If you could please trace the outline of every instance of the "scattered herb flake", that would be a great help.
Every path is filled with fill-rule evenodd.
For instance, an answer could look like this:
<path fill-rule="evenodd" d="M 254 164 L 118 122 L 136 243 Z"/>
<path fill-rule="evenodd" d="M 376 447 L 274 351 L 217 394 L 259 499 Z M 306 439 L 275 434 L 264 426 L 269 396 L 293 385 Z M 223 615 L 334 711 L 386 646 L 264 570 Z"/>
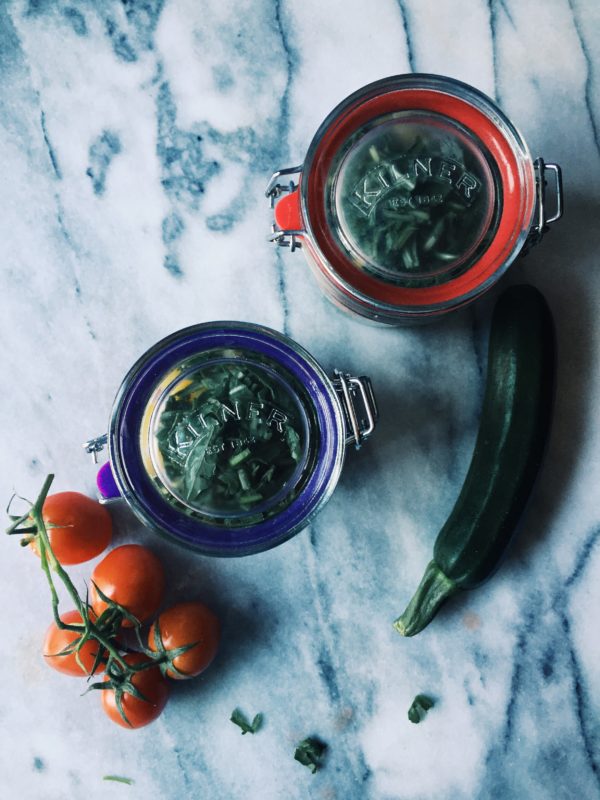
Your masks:
<path fill-rule="evenodd" d="M 104 781 L 110 781 L 122 783 L 128 785 L 133 785 L 135 781 L 131 778 L 115 775 L 106 775 L 102 777 Z"/>
<path fill-rule="evenodd" d="M 254 717 L 251 723 L 249 723 L 246 717 L 240 709 L 236 708 L 232 713 L 230 720 L 242 729 L 242 735 L 249 733 L 255 734 L 261 727 L 263 720 L 263 713 L 257 713 Z"/>
<path fill-rule="evenodd" d="M 327 748 L 327 745 L 315 737 L 308 737 L 300 742 L 297 746 L 294 757 L 297 761 L 312 770 L 313 775 L 321 767 L 324 754 Z"/>
<path fill-rule="evenodd" d="M 413 723 L 417 724 L 425 718 L 427 711 L 434 706 L 434 700 L 425 695 L 419 694 L 415 698 L 408 712 L 408 719 Z"/>

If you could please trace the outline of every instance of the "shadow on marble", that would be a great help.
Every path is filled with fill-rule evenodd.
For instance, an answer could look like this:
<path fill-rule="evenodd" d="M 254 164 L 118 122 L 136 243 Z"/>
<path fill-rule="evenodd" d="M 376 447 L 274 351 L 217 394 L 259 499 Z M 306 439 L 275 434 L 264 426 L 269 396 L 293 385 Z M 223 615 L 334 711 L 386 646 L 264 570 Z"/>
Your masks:
<path fill-rule="evenodd" d="M 523 558 L 542 545 L 547 530 L 562 507 L 573 494 L 572 482 L 578 473 L 583 446 L 594 425 L 594 400 L 592 383 L 595 343 L 591 337 L 597 312 L 592 306 L 588 291 L 589 277 L 586 272 L 600 254 L 600 231 L 596 223 L 600 216 L 600 204 L 597 198 L 571 197 L 567 194 L 567 204 L 564 218 L 535 254 L 531 269 L 531 280 L 540 279 L 538 283 L 547 296 L 555 317 L 557 344 L 557 377 L 553 425 L 544 463 L 529 507 L 523 522 L 525 529 L 509 558 Z"/>

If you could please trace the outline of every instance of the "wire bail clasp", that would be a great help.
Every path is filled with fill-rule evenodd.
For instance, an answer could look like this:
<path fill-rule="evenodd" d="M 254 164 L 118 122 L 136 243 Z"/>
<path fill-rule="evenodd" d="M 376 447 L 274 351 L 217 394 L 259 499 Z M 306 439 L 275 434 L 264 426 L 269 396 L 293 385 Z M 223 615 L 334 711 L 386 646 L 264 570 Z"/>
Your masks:
<path fill-rule="evenodd" d="M 291 195 L 298 189 L 300 177 L 303 169 L 303 165 L 282 169 L 273 173 L 265 191 L 265 195 L 269 199 L 270 207 L 274 210 L 277 200 L 285 193 Z M 297 238 L 303 236 L 305 231 L 299 228 L 290 228 L 286 226 L 280 226 L 277 222 L 277 212 L 275 212 L 275 219 L 271 226 L 270 241 L 284 247 L 290 247 L 291 252 L 302 247 L 301 242 Z M 293 176 L 298 176 L 298 181 L 293 180 Z M 281 178 L 290 178 L 281 182 Z"/>
<path fill-rule="evenodd" d="M 102 451 L 107 446 L 108 438 L 108 434 L 103 434 L 103 435 L 93 438 L 83 443 L 82 447 L 84 448 L 86 452 L 92 456 L 94 464 L 98 464 L 98 453 Z"/>
<path fill-rule="evenodd" d="M 345 417 L 347 433 L 345 441 L 346 445 L 353 443 L 358 450 L 364 441 L 373 433 L 378 417 L 378 410 L 370 379 L 366 376 L 356 377 L 335 369 L 334 373 L 333 386 L 339 397 Z"/>
<path fill-rule="evenodd" d="M 521 255 L 526 255 L 532 247 L 539 243 L 551 225 L 562 217 L 564 205 L 563 198 L 562 173 L 560 166 L 554 163 L 547 163 L 540 157 L 534 161 L 534 166 L 536 186 L 536 221 L 529 232 Z M 547 216 L 546 199 L 547 173 L 552 173 L 554 184 L 554 190 L 556 207 L 553 215 Z"/>

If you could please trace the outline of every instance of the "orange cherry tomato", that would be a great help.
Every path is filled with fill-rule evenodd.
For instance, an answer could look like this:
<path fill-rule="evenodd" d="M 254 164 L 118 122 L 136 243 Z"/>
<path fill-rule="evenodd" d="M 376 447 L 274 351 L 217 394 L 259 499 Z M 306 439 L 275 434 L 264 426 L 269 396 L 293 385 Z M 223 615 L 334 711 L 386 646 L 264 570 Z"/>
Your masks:
<path fill-rule="evenodd" d="M 58 628 L 55 622 L 52 622 L 48 629 L 44 640 L 43 651 L 46 663 L 51 667 L 61 673 L 79 677 L 83 677 L 92 673 L 99 645 L 95 640 L 90 639 L 85 642 L 79 652 L 79 657 L 85 669 L 83 670 L 77 662 L 75 653 L 60 655 L 63 650 L 78 638 L 79 634 L 73 631 Z M 68 624 L 75 624 L 83 622 L 78 610 L 71 610 L 61 615 L 59 619 Z M 101 663 L 95 672 L 101 672 L 105 669 Z"/>
<path fill-rule="evenodd" d="M 43 505 L 42 514 L 46 526 L 51 547 L 58 561 L 63 565 L 70 565 L 82 563 L 95 557 L 105 550 L 112 538 L 112 520 L 107 508 L 91 498 L 77 492 L 61 492 L 47 497 Z M 31 544 L 32 549 L 39 555 L 36 539 Z"/>
<path fill-rule="evenodd" d="M 95 613 L 100 616 L 107 607 L 107 603 L 103 601 L 96 590 L 96 585 L 104 595 L 125 608 L 142 623 L 155 614 L 163 599 L 165 584 L 164 572 L 160 561 L 150 550 L 140 545 L 128 544 L 113 549 L 98 563 L 92 573 L 90 589 L 90 603 Z M 133 627 L 132 623 L 125 620 L 122 627 Z"/>
<path fill-rule="evenodd" d="M 128 722 L 123 719 L 118 708 L 114 689 L 101 690 L 101 699 L 103 708 L 108 717 L 117 724 L 125 728 L 134 729 L 145 726 L 160 716 L 168 700 L 168 684 L 158 667 L 153 667 L 135 673 L 132 679 L 132 683 L 147 700 L 143 700 L 124 691 L 121 699 L 123 710 L 127 718 Z M 137 664 L 151 661 L 148 657 L 141 653 L 131 653 L 124 656 L 124 660 L 129 664 Z M 108 681 L 108 675 L 103 679 Z"/>
<path fill-rule="evenodd" d="M 221 627 L 217 616 L 206 606 L 199 602 L 184 602 L 162 612 L 149 630 L 148 645 L 152 651 L 157 651 L 156 634 L 157 625 L 165 650 L 172 649 L 195 643 L 197 644 L 184 653 L 174 658 L 173 664 L 177 671 L 167 669 L 168 678 L 183 679 L 194 677 L 206 669 L 215 656 L 219 645 Z"/>

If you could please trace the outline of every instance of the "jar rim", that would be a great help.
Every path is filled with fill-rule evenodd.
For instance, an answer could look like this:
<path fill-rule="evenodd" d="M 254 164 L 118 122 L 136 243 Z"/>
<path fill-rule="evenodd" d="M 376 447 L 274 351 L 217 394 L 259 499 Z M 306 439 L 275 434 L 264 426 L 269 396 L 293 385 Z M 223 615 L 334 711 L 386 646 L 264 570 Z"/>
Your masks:
<path fill-rule="evenodd" d="M 397 318 L 405 316 L 428 316 L 465 304 L 492 286 L 513 262 L 528 236 L 535 211 L 535 178 L 533 162 L 523 138 L 514 125 L 490 98 L 472 86 L 444 76 L 416 73 L 389 77 L 372 83 L 358 90 L 341 102 L 320 125 L 308 148 L 299 188 L 301 213 L 305 229 L 304 241 L 316 267 L 325 283 L 338 291 L 347 303 L 366 316 L 388 315 Z M 463 275 L 435 287 L 396 287 L 360 270 L 346 258 L 334 241 L 325 218 L 324 187 L 329 168 L 336 153 L 363 122 L 393 111 L 403 109 L 442 112 L 476 134 L 490 150 L 501 173 L 504 201 L 497 229 L 484 253 Z"/>

